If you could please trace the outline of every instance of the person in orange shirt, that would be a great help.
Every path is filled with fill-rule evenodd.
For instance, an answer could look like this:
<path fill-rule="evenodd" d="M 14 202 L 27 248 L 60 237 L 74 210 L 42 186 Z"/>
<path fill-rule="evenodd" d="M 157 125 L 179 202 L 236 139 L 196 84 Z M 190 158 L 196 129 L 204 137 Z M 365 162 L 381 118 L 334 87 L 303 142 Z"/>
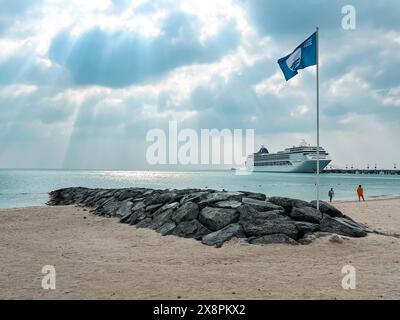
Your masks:
<path fill-rule="evenodd" d="M 361 197 L 363 201 L 365 201 L 363 191 L 363 189 L 361 185 L 359 185 L 357 189 L 357 193 L 359 201 L 361 201 Z"/>

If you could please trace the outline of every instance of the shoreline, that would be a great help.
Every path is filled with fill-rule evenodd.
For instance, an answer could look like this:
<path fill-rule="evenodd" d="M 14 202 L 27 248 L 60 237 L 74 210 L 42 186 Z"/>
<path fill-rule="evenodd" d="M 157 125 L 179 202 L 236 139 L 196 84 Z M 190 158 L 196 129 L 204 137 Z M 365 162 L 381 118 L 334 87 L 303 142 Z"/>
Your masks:
<path fill-rule="evenodd" d="M 367 197 L 365 201 L 366 203 L 369 202 L 381 201 L 390 200 L 398 200 L 400 199 L 400 195 L 393 196 L 389 196 L 387 197 L 383 195 L 384 196 L 377 196 Z M 0 207 L 0 210 L 16 209 L 35 208 L 46 207 L 48 206 L 46 203 L 39 205 L 26 206 L 16 207 Z M 337 199 L 339 200 L 334 200 L 332 201 L 332 205 L 343 203 L 362 203 L 362 201 L 347 199 Z M 327 199 L 319 199 L 322 201 L 329 202 Z"/>

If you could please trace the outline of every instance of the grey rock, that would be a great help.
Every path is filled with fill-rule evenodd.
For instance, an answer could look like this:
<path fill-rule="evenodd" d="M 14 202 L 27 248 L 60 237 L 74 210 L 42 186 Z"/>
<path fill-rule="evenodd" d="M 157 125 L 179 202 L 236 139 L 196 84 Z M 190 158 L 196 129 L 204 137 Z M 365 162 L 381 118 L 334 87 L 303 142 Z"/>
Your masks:
<path fill-rule="evenodd" d="M 210 192 L 204 191 L 199 191 L 201 192 L 196 192 L 184 195 L 181 199 L 180 202 L 182 204 L 186 202 L 198 202 L 205 199 L 209 193 Z"/>
<path fill-rule="evenodd" d="M 151 228 L 156 230 L 156 229 L 160 228 L 163 224 L 170 221 L 173 213 L 173 209 L 169 209 L 167 210 L 162 212 L 157 215 L 154 215 L 153 217 L 153 221 L 151 227 Z"/>
<path fill-rule="evenodd" d="M 242 204 L 241 202 L 234 200 L 228 200 L 224 201 L 220 201 L 216 203 L 215 204 L 216 207 L 223 208 L 228 208 L 235 209 L 241 206 Z"/>
<path fill-rule="evenodd" d="M 137 224 L 136 225 L 137 228 L 148 228 L 150 227 L 152 223 L 152 219 L 150 218 L 145 218 L 145 219 L 141 221 Z"/>
<path fill-rule="evenodd" d="M 242 206 L 238 208 L 238 210 L 240 214 L 240 220 L 252 220 L 259 219 L 264 220 L 273 219 L 278 217 L 284 215 L 284 213 L 283 209 L 281 210 L 275 210 L 263 212 L 261 212 L 257 210 L 252 206 L 248 205 L 242 205 Z"/>
<path fill-rule="evenodd" d="M 210 207 L 206 207 L 202 209 L 199 215 L 199 221 L 205 226 L 212 231 L 216 231 L 223 228 L 228 225 L 237 222 L 239 219 L 239 213 L 237 210 L 233 209 L 216 208 Z"/>
<path fill-rule="evenodd" d="M 133 213 L 131 212 L 130 212 L 126 214 L 122 217 L 121 218 L 119 222 L 122 223 L 129 223 L 129 221 Z"/>
<path fill-rule="evenodd" d="M 344 214 L 339 210 L 332 205 L 324 201 L 320 201 L 319 204 L 319 210 L 324 214 L 326 214 L 332 217 L 344 217 Z M 310 203 L 315 209 L 317 205 L 317 201 L 315 200 L 313 201 L 311 201 Z"/>
<path fill-rule="evenodd" d="M 297 228 L 299 231 L 300 235 L 306 235 L 304 234 L 315 232 L 319 230 L 319 224 L 312 223 L 308 222 L 301 222 L 295 221 L 295 224 Z"/>
<path fill-rule="evenodd" d="M 258 200 L 258 199 L 249 198 L 245 197 L 247 198 L 242 198 L 242 203 L 245 204 L 252 206 L 259 211 L 263 211 L 280 210 L 284 210 L 282 206 L 279 206 L 273 203 L 265 201 Z"/>
<path fill-rule="evenodd" d="M 127 214 L 132 212 L 131 210 L 133 206 L 133 203 L 130 201 L 127 200 L 120 202 L 119 208 L 116 210 L 115 215 L 116 217 L 120 218 L 127 215 Z"/>
<path fill-rule="evenodd" d="M 295 206 L 289 214 L 290 217 L 295 220 L 304 221 L 314 223 L 320 223 L 320 222 L 322 218 L 322 213 L 316 209 L 312 207 L 307 207 L 297 208 Z"/>
<path fill-rule="evenodd" d="M 135 198 L 140 194 L 137 190 L 133 189 L 128 189 L 124 190 L 119 194 L 118 199 L 119 201 L 123 201 L 127 199 L 130 199 Z"/>
<path fill-rule="evenodd" d="M 258 237 L 265 235 L 281 233 L 285 234 L 294 239 L 297 239 L 299 232 L 293 220 L 292 221 L 289 217 L 277 214 L 274 214 L 268 219 L 241 220 L 240 222 L 243 227 L 245 234 L 249 237 L 253 236 Z"/>
<path fill-rule="evenodd" d="M 164 204 L 176 201 L 177 199 L 181 197 L 177 193 L 171 192 L 166 192 L 158 191 L 153 194 L 147 199 L 146 200 L 146 205 L 150 205 L 157 204 L 161 203 Z"/>
<path fill-rule="evenodd" d="M 132 211 L 140 210 L 141 209 L 146 207 L 145 203 L 143 201 L 139 201 L 141 202 L 138 202 L 133 206 Z"/>
<path fill-rule="evenodd" d="M 272 235 L 267 235 L 257 238 L 249 239 L 249 243 L 252 244 L 260 244 L 258 245 L 265 244 L 283 244 L 298 245 L 298 242 L 291 238 L 285 234 L 270 234 Z"/>
<path fill-rule="evenodd" d="M 207 198 L 199 202 L 199 205 L 202 207 L 209 205 L 213 203 L 221 201 L 232 200 L 241 201 L 244 196 L 245 196 L 244 193 L 238 192 L 230 192 L 224 191 L 222 192 L 216 192 L 208 194 Z"/>
<path fill-rule="evenodd" d="M 197 204 L 193 202 L 185 202 L 183 205 L 172 214 L 172 220 L 179 224 L 180 222 L 193 220 L 198 218 L 199 212 L 199 208 Z"/>
<path fill-rule="evenodd" d="M 161 204 L 156 204 L 147 206 L 145 207 L 145 211 L 149 213 L 150 214 L 157 210 L 158 209 L 164 205 L 160 203 Z"/>
<path fill-rule="evenodd" d="M 295 199 L 284 197 L 271 197 L 267 199 L 269 200 L 268 201 L 273 203 L 284 208 L 286 213 L 290 213 L 293 207 L 301 208 L 302 207 L 309 207 L 313 206 L 309 203 L 305 201 L 299 199 Z"/>
<path fill-rule="evenodd" d="M 172 202 L 174 203 L 169 203 L 162 206 L 161 210 L 164 210 L 162 211 L 169 209 L 175 209 L 179 207 L 179 202 Z"/>
<path fill-rule="evenodd" d="M 321 221 L 320 226 L 320 230 L 326 232 L 334 233 L 346 236 L 357 237 L 363 237 L 367 235 L 367 233 L 364 226 L 348 219 L 339 217 L 330 217 L 329 215 L 325 215 Z"/>
<path fill-rule="evenodd" d="M 177 225 L 175 229 L 173 230 L 172 234 L 178 236 L 188 238 L 193 238 L 197 240 L 202 238 L 205 235 L 210 233 L 212 232 L 208 229 L 197 220 L 193 220 L 189 221 L 184 221 Z"/>
<path fill-rule="evenodd" d="M 101 214 L 109 216 L 114 216 L 116 212 L 119 209 L 120 205 L 121 204 L 113 199 L 110 201 L 106 203 L 108 204 L 103 205 L 101 209 L 99 210 Z"/>
<path fill-rule="evenodd" d="M 266 199 L 266 195 L 261 193 L 256 193 L 243 191 L 239 191 L 243 193 L 244 193 L 247 198 L 257 199 L 258 200 L 265 201 Z"/>
<path fill-rule="evenodd" d="M 173 222 L 167 222 L 163 225 L 157 229 L 156 228 L 156 232 L 160 233 L 163 236 L 170 234 L 176 226 L 177 225 Z"/>
<path fill-rule="evenodd" d="M 231 224 L 227 226 L 220 230 L 216 231 L 204 236 L 202 239 L 202 243 L 206 245 L 220 247 L 224 244 L 223 243 L 231 239 L 232 237 L 237 236 L 241 236 L 243 233 L 242 227 L 239 224 L 235 223 L 236 224 Z"/>
<path fill-rule="evenodd" d="M 147 214 L 144 208 L 141 208 L 141 209 L 134 211 L 130 217 L 129 221 L 128 219 L 129 224 L 133 225 L 134 224 L 138 223 L 146 218 L 147 218 Z"/>

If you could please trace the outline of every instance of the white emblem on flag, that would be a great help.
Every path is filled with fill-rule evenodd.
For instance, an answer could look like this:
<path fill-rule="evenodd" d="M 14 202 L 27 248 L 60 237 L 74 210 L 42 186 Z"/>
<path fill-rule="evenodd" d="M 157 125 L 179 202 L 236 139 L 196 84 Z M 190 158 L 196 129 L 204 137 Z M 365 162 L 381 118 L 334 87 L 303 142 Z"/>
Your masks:
<path fill-rule="evenodd" d="M 289 69 L 293 71 L 294 71 L 299 67 L 301 60 L 301 53 L 302 55 L 301 47 L 299 47 L 287 58 L 286 63 Z"/>

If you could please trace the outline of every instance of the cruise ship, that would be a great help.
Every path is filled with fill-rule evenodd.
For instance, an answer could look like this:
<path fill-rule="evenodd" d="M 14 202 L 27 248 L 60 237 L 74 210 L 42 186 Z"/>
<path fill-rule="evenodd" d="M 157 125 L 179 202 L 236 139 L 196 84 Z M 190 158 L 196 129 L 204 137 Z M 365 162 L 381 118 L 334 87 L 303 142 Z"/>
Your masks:
<path fill-rule="evenodd" d="M 300 145 L 285 149 L 276 153 L 269 153 L 268 149 L 264 146 L 261 147 L 259 151 L 248 156 L 246 162 L 246 166 L 247 170 L 262 172 L 282 172 L 305 173 L 315 173 L 317 170 L 317 147 L 306 145 Z M 321 147 L 319 147 L 320 171 L 322 171 L 331 161 L 329 158 L 329 154 Z"/>

